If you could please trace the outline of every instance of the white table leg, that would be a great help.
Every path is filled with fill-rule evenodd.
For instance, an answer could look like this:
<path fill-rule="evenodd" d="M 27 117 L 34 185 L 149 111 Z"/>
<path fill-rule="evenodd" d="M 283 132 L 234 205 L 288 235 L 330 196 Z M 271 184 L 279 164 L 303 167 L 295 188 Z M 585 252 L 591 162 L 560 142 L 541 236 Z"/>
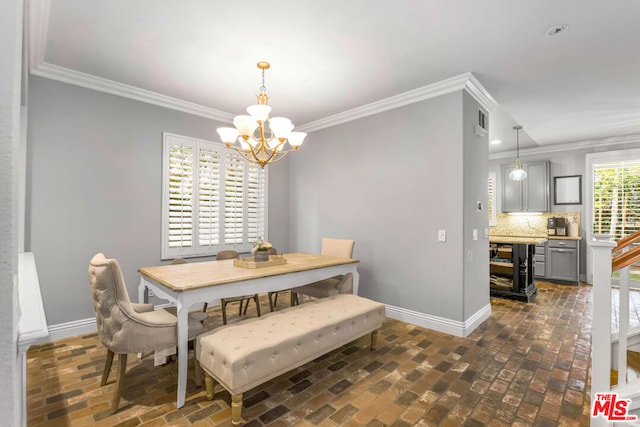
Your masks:
<path fill-rule="evenodd" d="M 177 329 L 178 351 L 178 375 L 177 398 L 176 408 L 184 407 L 186 392 L 187 372 L 188 350 L 188 311 L 189 307 L 183 303 L 181 297 L 177 302 Z"/>
<path fill-rule="evenodd" d="M 359 285 L 359 274 L 356 268 L 353 268 L 352 274 L 353 276 L 353 293 L 354 295 L 358 295 Z"/>

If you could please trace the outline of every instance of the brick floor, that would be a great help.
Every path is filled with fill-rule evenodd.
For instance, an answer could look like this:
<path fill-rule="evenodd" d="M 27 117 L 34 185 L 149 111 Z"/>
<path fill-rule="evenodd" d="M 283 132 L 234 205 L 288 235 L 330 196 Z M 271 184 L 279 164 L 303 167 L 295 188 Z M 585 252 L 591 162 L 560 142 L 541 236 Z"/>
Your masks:
<path fill-rule="evenodd" d="M 385 321 L 380 331 L 377 351 L 368 351 L 368 338 L 360 339 L 245 393 L 244 417 L 248 426 L 337 426 L 432 426 L 589 425 L 589 386 L 588 377 L 591 325 L 591 287 L 557 285 L 538 282 L 539 292 L 532 303 L 492 299 L 492 316 L 467 338 L 460 338 L 390 319 Z M 213 401 L 206 400 L 204 387 L 195 387 L 193 365 L 190 359 L 186 405 L 178 410 L 175 406 L 177 365 L 174 361 L 154 368 L 152 355 L 141 359 L 130 355 L 119 412 L 111 415 L 109 401 L 113 391 L 117 369 L 116 360 L 107 386 L 99 386 L 106 352 L 95 333 L 35 346 L 27 354 L 27 402 L 29 426 L 230 426 L 230 395 L 218 388 Z M 206 323 L 221 324 L 219 309 L 213 307 Z M 278 308 L 284 307 L 289 298 L 285 293 L 279 297 Z M 234 321 L 239 320 L 234 308 L 229 307 L 229 318 Z M 265 299 L 261 306 L 269 307 Z"/>

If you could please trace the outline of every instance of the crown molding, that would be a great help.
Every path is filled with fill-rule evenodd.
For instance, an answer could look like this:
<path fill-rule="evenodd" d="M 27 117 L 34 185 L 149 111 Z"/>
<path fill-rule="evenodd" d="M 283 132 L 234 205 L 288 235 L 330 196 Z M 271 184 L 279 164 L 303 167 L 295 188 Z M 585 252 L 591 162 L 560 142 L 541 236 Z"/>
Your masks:
<path fill-rule="evenodd" d="M 498 104 L 495 100 L 478 81 L 472 73 L 468 72 L 451 78 L 370 103 L 333 115 L 298 126 L 298 131 L 311 132 L 355 120 L 425 100 L 460 90 L 466 90 L 486 109 L 490 112 L 494 110 Z"/>
<path fill-rule="evenodd" d="M 154 92 L 99 77 L 43 62 L 37 68 L 32 68 L 31 73 L 37 76 L 43 77 L 123 97 L 195 115 L 219 121 L 225 123 L 231 123 L 234 116 L 229 113 Z"/>
<path fill-rule="evenodd" d="M 44 62 L 44 58 L 48 33 L 48 26 L 50 10 L 50 0 L 31 0 L 26 3 L 28 14 L 28 25 L 29 27 L 27 32 L 28 36 L 30 69 L 37 68 L 40 64 Z"/>
<path fill-rule="evenodd" d="M 520 149 L 520 156 L 546 154 L 564 151 L 569 151 L 583 149 L 588 149 L 613 145 L 622 145 L 640 143 L 640 134 L 631 134 L 629 135 L 609 137 L 600 139 L 580 141 L 576 142 L 550 145 L 550 146 L 525 149 Z M 508 158 L 514 157 L 513 151 L 506 151 L 497 153 L 489 154 L 489 160 Z"/>

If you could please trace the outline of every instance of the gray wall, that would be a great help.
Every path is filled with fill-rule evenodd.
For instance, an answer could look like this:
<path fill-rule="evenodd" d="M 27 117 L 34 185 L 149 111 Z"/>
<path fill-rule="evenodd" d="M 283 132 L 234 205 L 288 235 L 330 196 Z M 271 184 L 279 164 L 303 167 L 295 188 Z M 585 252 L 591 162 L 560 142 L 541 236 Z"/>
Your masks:
<path fill-rule="evenodd" d="M 0 87 L 0 248 L 0 289 L 2 293 L 0 300 L 0 376 L 2 383 L 0 390 L 0 412 L 3 418 L 3 425 L 21 425 L 22 397 L 20 371 L 20 361 L 17 348 L 18 324 L 17 274 L 18 270 L 18 171 L 20 109 L 22 29 L 22 1 L 11 0 L 2 3 L 0 18 Z"/>
<path fill-rule="evenodd" d="M 465 320 L 463 310 L 464 279 L 462 266 L 465 239 L 463 235 L 463 211 L 465 182 L 474 180 L 474 174 L 480 174 L 486 200 L 486 156 L 479 158 L 485 165 L 470 169 L 463 183 L 463 94 L 457 92 L 315 132 L 310 135 L 303 150 L 290 158 L 290 249 L 314 252 L 320 251 L 321 237 L 347 238 L 356 239 L 354 256 L 360 260 L 360 294 L 391 305 L 458 321 Z M 447 229 L 447 242 L 437 242 L 438 229 Z M 482 244 L 465 246 L 474 257 Z M 469 274 L 482 270 L 474 264 L 469 264 Z M 468 200 L 480 197 L 473 189 Z M 488 291 L 482 299 L 488 304 Z"/>
<path fill-rule="evenodd" d="M 465 91 L 463 95 L 463 166 L 462 172 L 464 185 L 463 192 L 463 209 L 464 215 L 463 228 L 464 232 L 463 236 L 464 250 L 462 257 L 464 268 L 464 293 L 463 320 L 468 319 L 489 303 L 489 287 L 488 240 L 483 232 L 488 228 L 487 194 L 488 158 L 488 136 L 478 137 L 475 133 L 475 127 L 478 123 L 478 111 L 481 107 L 470 94 Z M 477 233 L 477 240 L 472 239 L 474 229 Z M 482 205 L 481 211 L 477 206 L 479 201 Z M 461 171 L 452 171 L 457 174 Z M 488 118 L 488 113 L 483 109 Z"/>
<path fill-rule="evenodd" d="M 32 77 L 29 88 L 29 126 L 27 202 L 27 249 L 35 254 L 46 314 L 49 325 L 94 317 L 88 286 L 87 272 L 89 259 L 98 251 L 119 260 L 131 298 L 137 300 L 138 267 L 160 264 L 161 224 L 162 131 L 210 140 L 217 139 L 215 129 L 222 124 L 211 120 L 38 77 Z M 285 160 L 270 167 L 269 176 L 279 187 L 269 188 L 270 200 L 274 202 L 274 212 L 269 212 L 269 225 L 277 231 L 269 234 L 277 242 L 287 242 L 287 195 L 278 195 L 287 179 L 287 164 Z"/>

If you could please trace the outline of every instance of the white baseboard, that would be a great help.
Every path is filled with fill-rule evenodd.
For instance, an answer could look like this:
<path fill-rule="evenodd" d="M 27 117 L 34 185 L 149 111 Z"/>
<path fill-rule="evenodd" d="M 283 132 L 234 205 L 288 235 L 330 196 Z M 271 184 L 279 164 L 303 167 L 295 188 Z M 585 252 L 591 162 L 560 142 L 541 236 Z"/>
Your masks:
<path fill-rule="evenodd" d="M 491 305 L 487 304 L 475 313 L 464 322 L 457 321 L 441 317 L 426 314 L 390 305 L 386 305 L 386 313 L 388 317 L 408 323 L 456 336 L 465 337 L 469 335 L 478 326 L 491 316 Z"/>
<path fill-rule="evenodd" d="M 386 305 L 386 315 L 391 318 L 419 326 L 445 333 L 457 336 L 464 337 L 468 336 L 471 332 L 491 315 L 491 305 L 487 304 L 470 317 L 464 322 L 456 321 L 441 317 L 429 315 L 411 310 L 390 305 Z M 49 335 L 48 340 L 43 342 L 54 341 L 70 337 L 95 333 L 97 329 L 95 318 L 89 318 L 48 326 Z M 164 304 L 156 306 L 156 309 L 167 307 L 173 304 Z"/>
<path fill-rule="evenodd" d="M 48 339 L 39 342 L 50 342 L 66 338 L 89 334 L 97 332 L 97 326 L 95 318 L 87 318 L 58 324 L 49 326 L 48 329 L 49 334 Z M 160 304 L 155 306 L 155 310 L 175 305 L 168 303 Z"/>
<path fill-rule="evenodd" d="M 54 341 L 75 336 L 97 333 L 97 327 L 95 318 L 89 318 L 48 326 L 49 335 L 47 341 Z"/>

